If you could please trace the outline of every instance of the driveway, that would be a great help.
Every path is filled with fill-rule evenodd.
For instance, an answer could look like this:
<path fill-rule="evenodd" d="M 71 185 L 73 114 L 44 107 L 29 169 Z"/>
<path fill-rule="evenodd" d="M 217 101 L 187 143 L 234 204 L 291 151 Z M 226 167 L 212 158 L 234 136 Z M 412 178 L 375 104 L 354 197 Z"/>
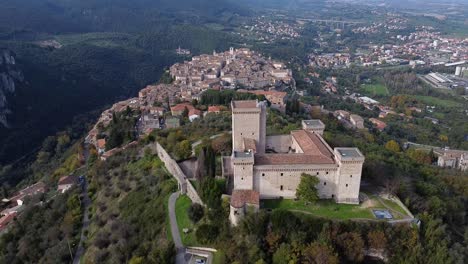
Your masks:
<path fill-rule="evenodd" d="M 187 262 L 185 259 L 185 248 L 182 243 L 179 229 L 177 223 L 176 215 L 175 211 L 176 201 L 179 196 L 179 191 L 172 193 L 169 198 L 168 207 L 170 221 L 170 225 L 172 236 L 177 253 L 176 258 L 176 264 L 186 264 Z"/>

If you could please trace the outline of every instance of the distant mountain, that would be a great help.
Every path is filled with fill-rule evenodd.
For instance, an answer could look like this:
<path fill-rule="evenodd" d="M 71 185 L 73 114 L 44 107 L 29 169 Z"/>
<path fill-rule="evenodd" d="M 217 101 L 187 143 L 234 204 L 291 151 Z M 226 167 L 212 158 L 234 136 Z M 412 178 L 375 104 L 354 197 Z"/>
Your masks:
<path fill-rule="evenodd" d="M 214 1 L 206 0 L 125 0 L 71 0 L 67 1 L 59 0 L 2 0 L 0 12 L 0 37 L 8 37 L 15 33 L 21 36 L 32 32 L 36 33 L 40 32 L 52 34 L 70 32 L 81 32 L 112 31 L 116 32 L 129 31 L 140 31 L 151 28 L 158 28 L 170 21 L 175 22 L 185 22 L 196 23 L 210 21 L 215 21 L 222 18 L 223 14 L 227 13 L 244 15 L 248 13 L 248 9 L 243 8 L 231 0 L 218 0 Z"/>

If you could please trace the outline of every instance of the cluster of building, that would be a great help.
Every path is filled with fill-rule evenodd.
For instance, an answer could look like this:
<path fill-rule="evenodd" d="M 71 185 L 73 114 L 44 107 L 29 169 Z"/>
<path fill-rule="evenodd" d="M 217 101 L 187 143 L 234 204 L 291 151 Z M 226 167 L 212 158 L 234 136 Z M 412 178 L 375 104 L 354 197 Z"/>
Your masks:
<path fill-rule="evenodd" d="M 233 224 L 237 224 L 239 220 L 245 213 L 248 207 L 259 208 L 259 199 L 295 198 L 297 188 L 303 174 L 316 176 L 321 182 L 316 186 L 320 198 L 327 199 L 334 199 L 337 203 L 359 204 L 359 195 L 361 175 L 364 156 L 357 148 L 331 148 L 322 137 L 325 126 L 320 120 L 302 120 L 302 130 L 296 130 L 287 135 L 266 136 L 266 102 L 251 101 L 235 101 L 231 102 L 232 116 L 232 133 L 233 149 L 231 157 L 223 157 L 223 176 L 233 178 L 233 188 L 230 205 L 230 219 Z"/>
<path fill-rule="evenodd" d="M 354 28 L 354 29 L 351 30 L 355 33 L 374 34 L 376 34 L 384 32 L 388 34 L 392 31 L 403 30 L 407 28 L 408 19 L 402 17 L 398 14 L 387 14 L 387 19 L 385 20 L 386 21 L 373 23 L 369 25 Z"/>
<path fill-rule="evenodd" d="M 302 24 L 290 21 L 286 21 L 277 19 L 272 19 L 265 16 L 261 16 L 256 18 L 251 22 L 247 25 L 242 26 L 248 33 L 241 33 L 244 37 L 253 36 L 258 40 L 263 42 L 268 43 L 278 40 L 294 39 L 301 36 L 300 31 L 302 28 Z"/>
<path fill-rule="evenodd" d="M 342 110 L 337 110 L 332 114 L 347 127 L 349 128 L 360 129 L 364 129 L 364 120 L 361 116 L 354 114 L 349 113 L 348 111 Z"/>
<path fill-rule="evenodd" d="M 354 61 L 358 64 L 365 66 L 372 65 L 377 65 L 385 63 L 396 64 L 409 64 L 413 67 L 419 65 L 439 65 L 468 60 L 468 39 L 444 37 L 438 32 L 429 31 L 425 29 L 411 33 L 407 36 L 403 35 L 397 35 L 392 37 L 399 41 L 399 44 L 373 45 L 369 45 L 368 52 L 361 54 L 356 54 Z"/>
<path fill-rule="evenodd" d="M 271 86 L 289 85 L 293 85 L 292 71 L 286 68 L 283 63 L 266 59 L 256 52 L 246 48 L 237 49 L 231 48 L 225 52 L 219 53 L 213 52 L 213 55 L 206 55 L 194 56 L 191 61 L 186 61 L 182 63 L 177 63 L 170 67 L 170 74 L 174 80 L 174 84 L 180 86 L 186 86 L 192 89 L 195 87 L 199 89 L 218 88 L 233 88 L 240 87 L 258 89 Z"/>
<path fill-rule="evenodd" d="M 310 66 L 321 68 L 345 68 L 350 66 L 351 62 L 351 57 L 349 53 L 327 53 L 325 54 L 310 54 L 308 55 L 309 63 Z"/>
<path fill-rule="evenodd" d="M 468 91 L 468 78 L 464 78 L 464 72 L 462 76 L 461 71 L 464 67 L 459 66 L 457 71 L 459 71 L 457 75 L 446 74 L 442 73 L 434 72 L 421 76 L 421 79 L 430 85 L 435 88 L 452 90 L 461 87 Z M 468 71 L 466 71 L 466 77 L 468 77 Z"/>
<path fill-rule="evenodd" d="M 442 148 L 444 149 L 434 149 L 434 154 L 438 156 L 437 165 L 441 167 L 459 169 L 463 171 L 467 171 L 468 169 L 468 151 L 458 150 L 454 150 L 446 148 Z"/>
<path fill-rule="evenodd" d="M 5 208 L 0 212 L 0 232 L 7 228 L 8 225 L 13 222 L 15 218 L 21 213 L 24 208 L 26 199 L 32 196 L 46 193 L 49 190 L 44 182 L 37 182 L 13 194 L 10 198 L 6 198 L 2 199 L 3 206 L 1 207 Z M 59 179 L 57 187 L 57 192 L 61 193 L 65 193 L 67 191 L 79 182 L 78 177 L 72 175 L 68 176 L 64 176 Z"/>

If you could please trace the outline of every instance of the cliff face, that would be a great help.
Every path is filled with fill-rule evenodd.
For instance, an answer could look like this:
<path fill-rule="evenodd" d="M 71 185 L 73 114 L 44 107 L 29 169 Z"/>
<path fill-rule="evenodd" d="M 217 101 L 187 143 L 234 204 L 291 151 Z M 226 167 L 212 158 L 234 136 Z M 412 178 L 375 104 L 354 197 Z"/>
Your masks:
<path fill-rule="evenodd" d="M 8 50 L 4 49 L 0 49 L 0 126 L 8 127 L 8 122 L 7 117 L 11 112 L 8 106 L 8 98 L 14 94 L 16 90 L 16 84 L 25 81 L 22 72 L 17 68 L 15 58 L 15 54 Z"/>

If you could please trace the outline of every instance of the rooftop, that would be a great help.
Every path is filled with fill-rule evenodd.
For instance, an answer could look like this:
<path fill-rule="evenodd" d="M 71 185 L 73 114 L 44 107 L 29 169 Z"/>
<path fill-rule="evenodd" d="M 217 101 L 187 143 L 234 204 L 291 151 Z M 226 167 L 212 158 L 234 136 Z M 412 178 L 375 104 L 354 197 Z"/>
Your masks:
<path fill-rule="evenodd" d="M 339 153 L 342 158 L 360 158 L 364 157 L 360 151 L 356 148 L 335 148 L 335 150 Z"/>
<path fill-rule="evenodd" d="M 231 198 L 231 206 L 235 207 L 236 208 L 240 208 L 244 207 L 245 204 L 255 205 L 259 205 L 259 201 L 260 201 L 258 192 L 253 190 L 240 190 L 236 189 L 238 190 L 233 190 Z"/>
<path fill-rule="evenodd" d="M 312 127 L 316 128 L 317 127 L 325 127 L 325 126 L 322 121 L 321 121 L 317 119 L 313 119 L 311 120 L 304 120 L 302 121 L 304 125 L 305 124 L 308 127 L 312 128 Z"/>
<path fill-rule="evenodd" d="M 253 153 L 251 152 L 241 152 L 235 151 L 234 153 L 234 157 L 237 158 L 249 158 L 253 157 Z"/>
<path fill-rule="evenodd" d="M 241 101 L 232 101 L 232 107 L 235 108 L 257 108 L 257 100 L 245 100 Z"/>
<path fill-rule="evenodd" d="M 305 154 L 321 156 L 330 160 L 333 161 L 333 154 L 329 148 L 323 140 L 321 140 L 320 136 L 314 133 L 309 132 L 305 130 L 297 130 L 291 132 L 292 137 L 295 139 Z"/>
<path fill-rule="evenodd" d="M 255 165 L 280 165 L 301 164 L 333 164 L 335 163 L 333 159 L 319 155 L 315 155 L 299 153 L 294 153 L 290 154 L 271 154 L 255 155 Z"/>

